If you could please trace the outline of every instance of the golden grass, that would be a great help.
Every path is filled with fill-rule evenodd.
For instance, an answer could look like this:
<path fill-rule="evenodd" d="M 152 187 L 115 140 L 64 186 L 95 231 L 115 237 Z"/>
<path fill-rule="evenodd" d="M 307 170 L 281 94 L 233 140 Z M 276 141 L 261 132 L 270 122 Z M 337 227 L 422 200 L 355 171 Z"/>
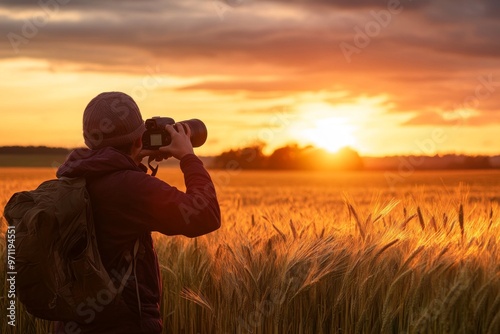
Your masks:
<path fill-rule="evenodd" d="M 383 173 L 363 173 L 240 172 L 212 171 L 216 181 L 223 217 L 222 228 L 215 233 L 193 240 L 182 237 L 154 236 L 164 284 L 162 309 L 166 333 L 486 333 L 500 333 L 500 223 L 499 216 L 500 172 L 476 172 L 416 173 L 394 188 L 388 186 Z M 39 176 L 32 174 L 27 179 L 13 171 L 0 170 L 0 202 L 2 208 L 12 192 L 37 186 L 42 180 L 52 177 L 49 170 L 39 170 Z M 34 322 L 19 309 L 19 333 L 43 332 L 51 326 L 43 321 Z M 160 177 L 183 189 L 182 176 L 175 170 L 163 170 Z M 2 333 L 7 332 L 7 326 L 2 323 Z M 0 307 L 5 309 L 3 298 Z"/>

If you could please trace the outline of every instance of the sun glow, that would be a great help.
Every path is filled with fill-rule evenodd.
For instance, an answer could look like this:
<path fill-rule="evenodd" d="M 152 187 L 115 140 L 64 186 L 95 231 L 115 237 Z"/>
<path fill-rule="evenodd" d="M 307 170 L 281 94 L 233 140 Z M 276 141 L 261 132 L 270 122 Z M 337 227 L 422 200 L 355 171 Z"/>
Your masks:
<path fill-rule="evenodd" d="M 354 135 L 354 127 L 348 123 L 345 119 L 334 117 L 315 120 L 313 127 L 303 129 L 302 136 L 313 145 L 324 149 L 330 152 L 336 152 L 340 149 L 347 146 L 355 146 L 356 142 L 356 139 Z"/>
<path fill-rule="evenodd" d="M 297 108 L 301 115 L 300 122 L 296 122 L 292 128 L 292 135 L 304 145 L 313 145 L 333 153 L 344 147 L 349 146 L 356 149 L 358 144 L 357 137 L 359 118 L 364 116 L 358 110 L 367 110 L 364 106 L 362 100 L 355 104 L 342 104 L 334 105 L 322 101 L 318 102 L 314 101 L 300 104 Z"/>

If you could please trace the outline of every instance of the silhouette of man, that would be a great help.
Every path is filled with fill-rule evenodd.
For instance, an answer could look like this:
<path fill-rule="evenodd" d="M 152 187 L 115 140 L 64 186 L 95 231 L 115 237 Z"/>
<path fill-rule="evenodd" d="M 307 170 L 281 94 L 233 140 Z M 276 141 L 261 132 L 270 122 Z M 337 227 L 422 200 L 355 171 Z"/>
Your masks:
<path fill-rule="evenodd" d="M 184 235 L 188 237 L 197 237 L 220 228 L 220 211 L 213 182 L 201 161 L 194 153 L 190 140 L 190 129 L 178 124 L 165 126 L 172 139 L 171 144 L 156 151 L 142 150 L 142 137 L 145 127 L 139 108 L 131 97 L 121 92 L 108 92 L 97 95 L 86 107 L 83 117 L 83 134 L 88 148 L 75 149 L 56 173 L 58 177 L 85 177 L 93 211 L 98 248 L 104 265 L 110 275 L 115 277 L 117 282 L 133 261 L 135 269 L 126 284 L 121 295 L 111 302 L 97 298 L 91 299 L 79 309 L 85 320 L 81 323 L 56 323 L 56 333 L 161 333 L 163 328 L 160 304 L 162 293 L 161 279 L 157 257 L 150 232 L 156 231 L 166 235 Z M 159 179 L 146 173 L 147 169 L 141 162 L 144 157 L 154 155 L 160 158 L 170 156 L 180 160 L 180 166 L 185 178 L 186 192 L 182 192 Z M 138 239 L 140 247 L 134 247 Z"/>

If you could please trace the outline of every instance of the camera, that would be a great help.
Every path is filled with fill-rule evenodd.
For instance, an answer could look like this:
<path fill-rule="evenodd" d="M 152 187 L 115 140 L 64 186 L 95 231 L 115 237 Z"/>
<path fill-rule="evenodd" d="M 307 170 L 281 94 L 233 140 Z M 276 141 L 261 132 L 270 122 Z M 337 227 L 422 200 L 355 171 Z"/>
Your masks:
<path fill-rule="evenodd" d="M 146 130 L 143 135 L 142 139 L 143 143 L 143 149 L 156 150 L 163 146 L 168 146 L 171 142 L 171 137 L 164 127 L 167 125 L 173 125 L 177 123 L 173 119 L 168 117 L 154 117 L 145 121 Z M 191 131 L 191 135 L 190 139 L 193 147 L 200 147 L 205 143 L 208 135 L 206 126 L 200 119 L 191 119 L 185 121 L 177 122 L 184 126 L 188 126 Z"/>

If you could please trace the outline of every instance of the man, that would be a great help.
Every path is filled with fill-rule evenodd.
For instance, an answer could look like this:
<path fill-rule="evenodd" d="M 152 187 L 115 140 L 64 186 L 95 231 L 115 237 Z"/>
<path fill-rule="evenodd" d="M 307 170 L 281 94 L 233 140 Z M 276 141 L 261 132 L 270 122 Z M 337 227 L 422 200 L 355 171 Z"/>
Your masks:
<path fill-rule="evenodd" d="M 159 152 L 142 150 L 142 135 L 145 130 L 144 122 L 138 107 L 130 96 L 119 92 L 109 92 L 98 95 L 86 107 L 83 117 L 83 133 L 88 149 L 74 150 L 57 172 L 57 177 L 85 177 L 93 211 L 98 246 L 104 266 L 119 286 L 120 278 L 134 260 L 135 267 L 118 301 L 103 306 L 93 299 L 87 310 L 88 316 L 84 323 L 72 324 L 57 323 L 57 333 L 162 333 L 162 317 L 160 313 L 161 281 L 158 263 L 150 232 L 157 231 L 166 235 L 183 235 L 194 238 L 220 228 L 220 211 L 213 183 L 201 160 L 195 156 L 190 140 L 190 129 L 178 124 L 165 127 L 172 139 L 170 145 L 160 148 Z M 180 166 L 185 178 L 186 189 L 185 193 L 146 173 L 147 169 L 141 162 L 144 157 L 151 155 L 159 158 L 170 156 L 180 160 Z M 139 248 L 134 247 L 139 239 Z"/>

